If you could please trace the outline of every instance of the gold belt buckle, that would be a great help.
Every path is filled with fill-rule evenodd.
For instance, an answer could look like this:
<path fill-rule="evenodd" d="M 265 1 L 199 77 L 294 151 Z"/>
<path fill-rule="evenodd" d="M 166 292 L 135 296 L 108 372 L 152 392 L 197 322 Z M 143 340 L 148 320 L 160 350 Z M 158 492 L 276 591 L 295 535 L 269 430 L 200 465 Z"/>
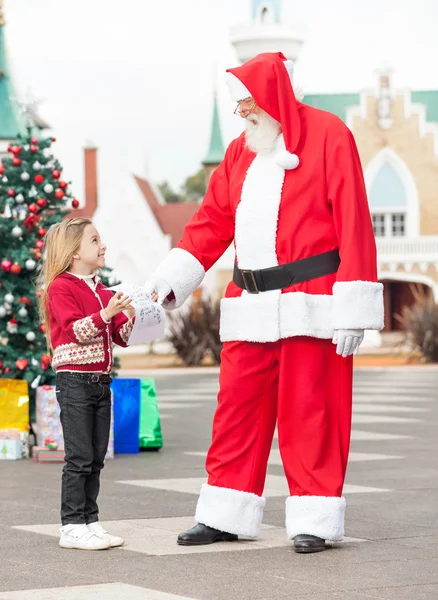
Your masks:
<path fill-rule="evenodd" d="M 241 270 L 241 272 L 246 291 L 251 294 L 257 294 L 259 293 L 259 289 L 255 278 L 254 273 L 252 270 Z M 253 285 L 253 289 L 249 289 L 248 282 L 245 276 L 249 276 L 251 281 Z"/>

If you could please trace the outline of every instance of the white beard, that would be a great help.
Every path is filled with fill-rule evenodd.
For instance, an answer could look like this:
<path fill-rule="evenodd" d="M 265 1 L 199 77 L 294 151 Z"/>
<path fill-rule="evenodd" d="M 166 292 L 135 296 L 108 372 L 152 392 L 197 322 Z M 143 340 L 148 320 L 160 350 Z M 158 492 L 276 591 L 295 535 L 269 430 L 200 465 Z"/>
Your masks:
<path fill-rule="evenodd" d="M 246 145 L 252 152 L 263 154 L 269 154 L 272 150 L 276 140 L 281 130 L 281 126 L 278 122 L 265 112 L 263 112 L 259 115 L 251 114 L 245 119 L 246 123 Z"/>

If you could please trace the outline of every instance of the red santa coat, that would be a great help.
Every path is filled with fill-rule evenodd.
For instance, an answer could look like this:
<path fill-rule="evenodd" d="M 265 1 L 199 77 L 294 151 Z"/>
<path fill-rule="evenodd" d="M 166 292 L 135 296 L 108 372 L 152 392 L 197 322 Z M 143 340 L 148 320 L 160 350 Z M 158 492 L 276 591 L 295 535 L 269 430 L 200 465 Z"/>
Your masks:
<path fill-rule="evenodd" d="M 376 248 L 360 160 L 352 134 L 339 118 L 327 112 L 296 102 L 291 88 L 295 124 L 299 123 L 299 136 L 292 148 L 290 131 L 284 126 L 273 151 L 268 155 L 255 154 L 245 146 L 245 133 L 233 141 L 228 148 L 223 162 L 214 173 L 202 205 L 186 227 L 178 248 L 172 250 L 154 274 L 168 281 L 176 298 L 166 305 L 168 309 L 180 306 L 201 282 L 205 274 L 234 240 L 237 265 L 242 269 L 263 269 L 306 258 L 338 248 L 341 260 L 337 273 L 290 286 L 286 289 L 250 294 L 233 283 L 229 284 L 221 306 L 221 340 L 228 341 L 270 342 L 294 336 L 309 336 L 319 338 L 331 338 L 335 329 L 369 329 L 380 330 L 383 326 L 383 285 L 377 282 Z M 292 149 L 299 158 L 299 167 L 284 168 L 286 152 Z M 258 105 L 264 108 L 259 91 L 259 98 L 253 93 Z M 276 117 L 275 110 L 271 110 L 270 115 Z"/>

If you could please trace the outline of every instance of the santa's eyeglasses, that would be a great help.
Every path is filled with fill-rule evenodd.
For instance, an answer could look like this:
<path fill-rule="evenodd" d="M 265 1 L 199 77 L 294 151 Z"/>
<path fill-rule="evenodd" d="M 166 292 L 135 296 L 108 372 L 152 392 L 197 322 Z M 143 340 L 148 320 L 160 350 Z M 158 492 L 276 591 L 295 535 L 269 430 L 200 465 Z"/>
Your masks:
<path fill-rule="evenodd" d="M 254 111 L 257 105 L 254 99 L 252 98 L 248 98 L 239 101 L 234 111 L 234 114 L 240 116 L 244 113 L 248 113 L 249 114 Z"/>

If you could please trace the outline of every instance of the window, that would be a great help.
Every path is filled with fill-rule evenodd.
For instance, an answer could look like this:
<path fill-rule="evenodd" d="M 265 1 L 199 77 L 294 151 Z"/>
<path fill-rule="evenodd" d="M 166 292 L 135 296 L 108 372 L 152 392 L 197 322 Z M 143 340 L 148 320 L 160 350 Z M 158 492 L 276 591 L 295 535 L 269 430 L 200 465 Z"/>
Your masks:
<path fill-rule="evenodd" d="M 383 214 L 373 214 L 372 217 L 374 232 L 375 236 L 378 237 L 384 237 L 385 235 L 385 215 Z"/>
<path fill-rule="evenodd" d="M 372 214 L 373 227 L 375 236 L 379 238 L 384 237 L 404 237 L 406 234 L 406 213 L 400 212 L 396 213 L 388 212 L 380 212 Z"/>
<path fill-rule="evenodd" d="M 392 214 L 391 217 L 392 225 L 391 229 L 393 237 L 401 237 L 405 235 L 405 214 Z"/>

